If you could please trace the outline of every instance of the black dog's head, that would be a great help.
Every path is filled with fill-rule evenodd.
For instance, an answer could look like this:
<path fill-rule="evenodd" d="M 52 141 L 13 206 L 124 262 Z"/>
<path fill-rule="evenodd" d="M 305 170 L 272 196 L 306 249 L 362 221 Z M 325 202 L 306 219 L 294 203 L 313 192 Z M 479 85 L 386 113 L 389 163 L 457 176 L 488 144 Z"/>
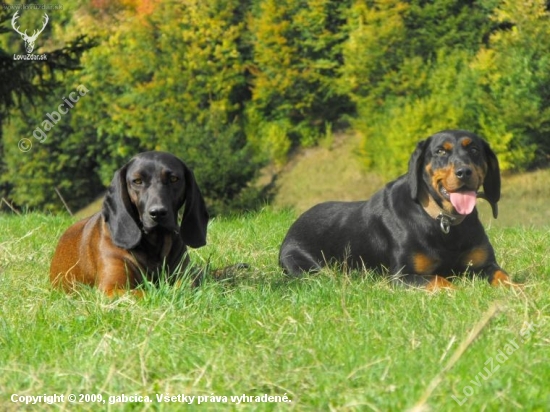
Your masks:
<path fill-rule="evenodd" d="M 459 130 L 447 130 L 435 134 L 423 141 L 419 142 L 409 162 L 409 182 L 413 199 L 417 200 L 423 184 L 429 195 L 438 203 L 441 208 L 449 213 L 465 215 L 473 211 L 478 196 L 486 199 L 491 205 L 494 218 L 499 214 L 497 204 L 500 198 L 500 180 L 499 165 L 496 156 L 487 143 L 476 135 L 470 132 Z M 478 193 L 482 186 L 485 193 Z"/>
<path fill-rule="evenodd" d="M 102 213 L 109 227 L 113 241 L 117 246 L 130 250 L 141 242 L 142 233 L 146 235 L 156 231 L 178 233 L 184 244 L 194 247 L 205 246 L 208 215 L 204 201 L 192 172 L 181 160 L 169 153 L 152 151 L 139 154 L 116 172 L 104 201 Z M 178 226 L 178 210 L 185 205 L 182 222 Z"/>

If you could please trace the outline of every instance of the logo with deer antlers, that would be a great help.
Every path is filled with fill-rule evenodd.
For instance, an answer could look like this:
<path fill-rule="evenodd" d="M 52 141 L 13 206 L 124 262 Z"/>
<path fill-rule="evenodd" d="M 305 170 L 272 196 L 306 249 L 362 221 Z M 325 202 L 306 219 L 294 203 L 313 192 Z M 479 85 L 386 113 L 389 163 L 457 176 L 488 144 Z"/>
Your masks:
<path fill-rule="evenodd" d="M 21 36 L 25 43 L 25 49 L 28 54 L 32 53 L 34 49 L 36 40 L 45 28 L 49 20 L 48 14 L 44 13 L 44 20 L 42 28 L 39 30 L 35 30 L 31 36 L 27 35 L 26 29 L 24 33 L 19 30 L 19 27 L 16 27 L 16 21 L 19 17 L 17 10 L 12 19 L 12 26 L 15 31 Z"/>

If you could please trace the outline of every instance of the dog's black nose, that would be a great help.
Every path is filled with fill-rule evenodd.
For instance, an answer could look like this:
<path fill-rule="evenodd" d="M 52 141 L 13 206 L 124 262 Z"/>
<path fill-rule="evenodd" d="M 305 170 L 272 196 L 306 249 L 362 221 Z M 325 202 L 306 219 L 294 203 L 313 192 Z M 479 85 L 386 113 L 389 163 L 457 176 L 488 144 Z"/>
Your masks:
<path fill-rule="evenodd" d="M 167 211 L 165 207 L 161 206 L 154 206 L 149 209 L 149 214 L 153 220 L 155 220 L 163 218 L 167 216 Z"/>
<path fill-rule="evenodd" d="M 455 175 L 456 175 L 458 179 L 465 179 L 471 177 L 471 176 L 473 172 L 471 168 L 467 166 L 463 166 L 455 170 Z"/>

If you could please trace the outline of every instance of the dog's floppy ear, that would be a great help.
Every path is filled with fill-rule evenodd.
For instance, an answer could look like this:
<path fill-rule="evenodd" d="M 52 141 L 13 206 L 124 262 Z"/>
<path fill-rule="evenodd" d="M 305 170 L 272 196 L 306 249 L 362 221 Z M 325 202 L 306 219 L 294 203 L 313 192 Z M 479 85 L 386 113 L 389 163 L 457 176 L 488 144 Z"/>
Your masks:
<path fill-rule="evenodd" d="M 126 173 L 128 165 L 115 172 L 113 179 L 104 199 L 102 211 L 103 216 L 109 227 L 113 243 L 117 246 L 126 249 L 131 249 L 138 245 L 141 240 L 141 231 L 137 223 L 139 218 L 134 210 L 128 193 L 126 181 Z"/>
<path fill-rule="evenodd" d="M 180 236 L 184 244 L 196 248 L 206 245 L 207 226 L 209 217 L 204 200 L 198 186 L 193 173 L 189 168 L 184 165 L 186 190 L 185 193 L 185 206 L 183 216 L 180 227 Z"/>
<path fill-rule="evenodd" d="M 408 180 L 412 199 L 417 201 L 419 188 L 423 177 L 423 172 L 422 168 L 424 163 L 425 152 L 425 148 L 428 144 L 430 138 L 419 142 L 409 161 L 408 176 Z"/>
<path fill-rule="evenodd" d="M 482 197 L 486 199 L 491 205 L 493 216 L 496 219 L 498 215 L 498 203 L 501 193 L 501 184 L 499 164 L 497 157 L 490 147 L 489 144 L 483 141 L 483 148 L 484 150 L 488 168 L 483 184 L 484 193 Z"/>

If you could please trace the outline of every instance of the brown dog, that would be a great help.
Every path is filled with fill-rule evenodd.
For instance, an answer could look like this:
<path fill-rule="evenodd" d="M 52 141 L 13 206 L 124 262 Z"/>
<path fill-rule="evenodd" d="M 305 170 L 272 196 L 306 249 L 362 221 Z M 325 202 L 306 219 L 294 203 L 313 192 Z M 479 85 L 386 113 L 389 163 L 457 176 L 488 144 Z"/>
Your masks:
<path fill-rule="evenodd" d="M 108 295 L 118 294 L 128 288 L 132 289 L 143 283 L 144 278 L 157 283 L 163 270 L 171 283 L 181 278 L 189 261 L 186 251 L 188 246 L 195 248 L 206 245 L 208 215 L 204 201 L 191 170 L 178 158 L 168 153 L 160 152 L 146 152 L 138 155 L 116 172 L 104 200 L 102 211 L 74 224 L 62 235 L 53 257 L 50 269 L 50 279 L 53 285 L 70 292 L 79 283 L 97 287 Z M 185 205 L 181 223 L 178 225 L 178 211 Z"/>

